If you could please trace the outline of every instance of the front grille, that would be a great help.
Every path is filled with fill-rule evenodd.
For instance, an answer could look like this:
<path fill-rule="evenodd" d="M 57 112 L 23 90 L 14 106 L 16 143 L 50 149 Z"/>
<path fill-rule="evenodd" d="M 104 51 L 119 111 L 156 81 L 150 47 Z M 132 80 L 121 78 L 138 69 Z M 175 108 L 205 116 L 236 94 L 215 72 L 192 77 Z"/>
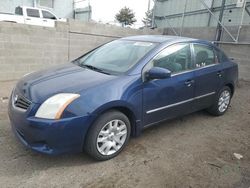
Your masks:
<path fill-rule="evenodd" d="M 13 98 L 13 102 L 15 106 L 15 107 L 20 108 L 24 110 L 27 110 L 31 104 L 31 102 L 27 99 L 24 97 L 20 95 L 14 95 Z"/>

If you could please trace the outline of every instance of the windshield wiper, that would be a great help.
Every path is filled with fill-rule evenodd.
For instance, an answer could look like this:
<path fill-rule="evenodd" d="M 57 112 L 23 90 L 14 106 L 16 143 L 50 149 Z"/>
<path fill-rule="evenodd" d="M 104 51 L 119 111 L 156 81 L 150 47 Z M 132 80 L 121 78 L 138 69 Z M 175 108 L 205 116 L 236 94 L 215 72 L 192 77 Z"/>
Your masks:
<path fill-rule="evenodd" d="M 81 67 L 85 67 L 91 70 L 92 70 L 102 73 L 109 75 L 111 74 L 107 72 L 102 69 L 95 67 L 91 65 L 88 65 L 84 64 L 82 65 L 81 66 Z"/>

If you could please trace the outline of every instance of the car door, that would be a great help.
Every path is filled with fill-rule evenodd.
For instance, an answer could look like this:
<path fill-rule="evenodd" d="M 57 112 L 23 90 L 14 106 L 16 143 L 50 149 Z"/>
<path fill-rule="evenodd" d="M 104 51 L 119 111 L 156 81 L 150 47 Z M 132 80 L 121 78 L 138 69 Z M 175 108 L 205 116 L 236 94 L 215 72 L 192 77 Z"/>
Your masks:
<path fill-rule="evenodd" d="M 44 10 L 40 11 L 42 12 L 42 18 L 43 16 L 42 21 L 44 26 L 50 27 L 54 27 L 55 25 L 55 20 L 57 20 L 56 16 L 51 13 L 51 12 Z"/>
<path fill-rule="evenodd" d="M 166 48 L 157 55 L 144 67 L 143 72 L 144 76 L 147 71 L 153 67 L 158 67 L 165 68 L 171 71 L 171 77 L 164 79 L 159 79 L 144 81 L 143 86 L 143 111 L 144 117 L 143 121 L 145 126 L 164 120 L 188 113 L 193 111 L 194 84 L 194 73 L 192 70 L 192 61 L 190 47 L 190 43 L 178 43 L 170 46 Z"/>
<path fill-rule="evenodd" d="M 192 50 L 194 55 L 195 63 L 195 68 L 194 72 L 195 76 L 194 80 L 195 82 L 195 108 L 198 110 L 211 106 L 213 102 L 215 99 L 216 94 L 222 86 L 223 82 L 223 76 L 224 72 L 223 69 L 223 65 L 219 62 L 214 50 L 212 46 L 207 45 L 203 44 L 195 43 L 193 44 L 192 45 Z"/>
<path fill-rule="evenodd" d="M 33 25 L 37 25 L 41 26 L 42 24 L 42 22 L 39 9 L 27 8 L 26 10 L 25 23 L 28 24 Z"/>

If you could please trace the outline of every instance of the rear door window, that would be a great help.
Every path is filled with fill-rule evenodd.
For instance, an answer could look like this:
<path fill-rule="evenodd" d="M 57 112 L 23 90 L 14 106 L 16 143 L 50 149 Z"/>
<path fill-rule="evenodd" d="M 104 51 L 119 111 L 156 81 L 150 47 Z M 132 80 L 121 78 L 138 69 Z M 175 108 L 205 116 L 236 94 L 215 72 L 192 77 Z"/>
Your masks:
<path fill-rule="evenodd" d="M 207 66 L 212 65 L 218 63 L 217 59 L 214 53 L 214 50 L 210 47 L 206 45 L 194 44 L 193 47 L 194 47 L 195 63 L 195 68 L 198 68 Z"/>
<path fill-rule="evenodd" d="M 27 16 L 32 17 L 40 18 L 39 10 L 35 9 L 27 9 Z"/>

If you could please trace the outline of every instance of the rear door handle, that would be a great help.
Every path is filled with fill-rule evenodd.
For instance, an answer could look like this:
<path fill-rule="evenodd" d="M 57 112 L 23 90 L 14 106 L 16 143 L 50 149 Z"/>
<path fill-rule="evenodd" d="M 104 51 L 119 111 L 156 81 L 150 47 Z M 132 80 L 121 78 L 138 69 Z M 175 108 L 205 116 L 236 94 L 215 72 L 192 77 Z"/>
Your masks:
<path fill-rule="evenodd" d="M 47 22 L 47 20 L 42 20 L 45 22 Z"/>
<path fill-rule="evenodd" d="M 30 18 L 26 18 L 26 20 L 32 20 Z"/>
<path fill-rule="evenodd" d="M 194 80 L 187 80 L 186 82 L 185 80 L 185 85 L 188 87 L 192 86 L 192 85 L 194 82 Z"/>
<path fill-rule="evenodd" d="M 222 71 L 218 71 L 217 73 L 218 77 L 222 77 Z"/>

